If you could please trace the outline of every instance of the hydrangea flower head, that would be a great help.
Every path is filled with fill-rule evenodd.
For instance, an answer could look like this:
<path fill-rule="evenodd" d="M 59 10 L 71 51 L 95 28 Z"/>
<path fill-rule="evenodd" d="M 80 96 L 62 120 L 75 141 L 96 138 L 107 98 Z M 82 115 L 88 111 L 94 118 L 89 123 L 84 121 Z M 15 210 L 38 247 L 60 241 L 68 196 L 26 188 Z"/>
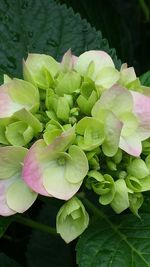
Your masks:
<path fill-rule="evenodd" d="M 115 65 L 111 57 L 106 52 L 93 50 L 85 52 L 78 56 L 72 55 L 70 48 L 62 58 L 61 62 L 57 62 L 52 56 L 41 54 L 29 54 L 27 59 L 23 61 L 23 79 L 12 79 L 4 74 L 4 84 L 0 86 L 0 215 L 6 216 L 25 211 L 34 203 L 38 194 L 48 197 L 52 197 L 66 201 L 58 213 L 57 218 L 57 231 L 66 242 L 70 242 L 83 232 L 88 225 L 89 218 L 82 203 L 77 197 L 80 191 L 86 192 L 85 188 L 92 191 L 97 197 L 100 205 L 110 205 L 117 214 L 128 208 L 138 216 L 138 210 L 143 202 L 142 192 L 150 190 L 150 88 L 143 86 L 136 75 L 133 67 L 128 68 L 127 64 L 123 64 L 120 70 L 116 69 Z"/>

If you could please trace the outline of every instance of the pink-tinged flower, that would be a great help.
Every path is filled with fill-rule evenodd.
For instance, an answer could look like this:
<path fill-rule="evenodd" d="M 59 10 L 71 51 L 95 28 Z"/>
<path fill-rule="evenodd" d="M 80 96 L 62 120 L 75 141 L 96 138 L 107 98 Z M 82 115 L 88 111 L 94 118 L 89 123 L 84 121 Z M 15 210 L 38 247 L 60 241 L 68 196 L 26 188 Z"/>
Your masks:
<path fill-rule="evenodd" d="M 39 106 L 39 94 L 38 89 L 31 84 L 25 81 L 18 79 L 14 79 L 9 82 L 5 84 L 0 86 L 0 118 L 11 117 L 15 112 L 20 110 L 24 108 L 32 112 L 36 112 L 38 110 Z"/>
<path fill-rule="evenodd" d="M 82 76 L 87 76 L 95 82 L 96 86 L 99 86 L 105 89 L 109 88 L 115 84 L 119 79 L 119 73 L 115 68 L 115 66 L 111 58 L 106 52 L 102 51 L 91 50 L 84 53 L 79 56 L 75 61 L 74 67 L 77 72 Z"/>
<path fill-rule="evenodd" d="M 136 92 L 132 92 L 120 86 L 115 85 L 103 93 L 100 99 L 96 103 L 93 108 L 92 115 L 100 120 L 104 124 L 104 128 L 106 127 L 107 131 L 106 132 L 106 139 L 101 147 L 103 147 L 106 142 L 107 147 L 110 140 L 115 140 L 117 149 L 117 143 L 120 148 L 125 151 L 129 154 L 134 156 L 138 156 L 142 153 L 142 148 L 141 141 L 144 140 L 150 136 L 150 98 Z M 114 122 L 110 117 L 108 126 L 107 120 L 111 113 L 116 118 Z M 111 156 L 115 153 L 110 153 L 103 148 L 105 155 Z M 121 133 L 116 135 L 117 131 Z M 106 140 L 108 135 L 108 141 Z M 115 152 L 115 148 L 112 152 Z"/>
<path fill-rule="evenodd" d="M 47 146 L 44 140 L 38 140 L 30 149 L 26 157 L 24 162 L 23 173 L 23 177 L 26 183 L 35 191 L 43 195 L 48 196 L 52 196 L 61 199 L 68 200 L 77 192 L 81 185 L 83 180 L 86 175 L 88 171 L 88 161 L 83 151 L 78 147 L 72 144 L 74 140 L 75 136 L 75 130 L 76 129 L 72 128 L 65 132 L 64 132 L 58 137 L 49 145 Z"/>
<path fill-rule="evenodd" d="M 0 215 L 4 216 L 8 216 L 17 213 L 22 213 L 28 209 L 33 204 L 37 197 L 37 193 L 33 192 L 26 184 L 23 180 L 22 177 L 22 167 L 24 158 L 27 153 L 28 149 L 21 147 L 16 147 L 9 146 L 5 147 L 1 147 L 0 150 Z"/>

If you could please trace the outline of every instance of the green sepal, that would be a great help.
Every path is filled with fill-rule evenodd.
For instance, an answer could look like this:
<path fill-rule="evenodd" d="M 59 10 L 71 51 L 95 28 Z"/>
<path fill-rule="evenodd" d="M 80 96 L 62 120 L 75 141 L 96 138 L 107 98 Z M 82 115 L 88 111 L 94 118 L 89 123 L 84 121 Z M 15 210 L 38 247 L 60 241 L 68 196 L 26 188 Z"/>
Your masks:
<path fill-rule="evenodd" d="M 63 77 L 61 78 L 63 79 L 59 79 L 59 81 L 57 85 L 56 86 L 55 90 L 56 94 L 60 96 L 64 96 L 64 94 L 68 94 L 68 95 L 73 93 L 78 89 L 79 89 L 81 81 L 81 77 L 78 73 L 74 71 L 70 71 L 70 72 L 65 73 Z"/>
<path fill-rule="evenodd" d="M 119 180 L 115 181 L 115 194 L 113 199 L 110 205 L 111 205 L 111 206 L 116 213 L 120 213 L 129 207 L 129 203 L 128 190 L 126 185 L 125 180 L 121 179 L 117 179 Z"/>
<path fill-rule="evenodd" d="M 139 214 L 138 213 L 139 208 L 142 206 L 144 199 L 142 194 L 140 193 L 129 193 L 129 199 L 130 207 L 129 207 L 133 214 L 140 218 Z"/>
<path fill-rule="evenodd" d="M 129 174 L 137 178 L 137 179 L 141 179 L 149 175 L 150 173 L 150 172 L 147 167 L 145 162 L 143 162 L 145 161 L 139 158 L 137 158 L 135 159 L 127 166 L 127 170 Z"/>
<path fill-rule="evenodd" d="M 104 181 L 100 184 L 99 188 L 96 189 L 96 192 L 94 188 L 94 191 L 98 194 L 100 194 L 101 195 L 99 199 L 100 204 L 105 205 L 110 204 L 112 201 L 114 197 L 116 191 L 115 186 L 115 184 L 113 178 L 108 174 L 104 174 L 103 177 L 104 177 Z"/>
<path fill-rule="evenodd" d="M 125 180 L 128 188 L 132 190 L 134 192 L 141 192 L 142 188 L 141 184 L 141 180 L 138 179 L 133 176 L 129 175 L 128 175 Z"/>

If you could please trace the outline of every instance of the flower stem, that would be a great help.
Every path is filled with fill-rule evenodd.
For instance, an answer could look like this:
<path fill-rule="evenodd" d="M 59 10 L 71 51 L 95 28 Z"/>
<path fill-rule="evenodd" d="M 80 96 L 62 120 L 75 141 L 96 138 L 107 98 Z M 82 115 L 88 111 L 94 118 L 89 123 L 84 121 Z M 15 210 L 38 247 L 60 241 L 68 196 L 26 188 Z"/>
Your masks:
<path fill-rule="evenodd" d="M 53 228 L 47 225 L 40 223 L 28 218 L 26 218 L 17 214 L 13 216 L 13 221 L 24 225 L 32 228 L 35 229 L 48 233 L 52 235 L 57 235 L 56 230 Z"/>

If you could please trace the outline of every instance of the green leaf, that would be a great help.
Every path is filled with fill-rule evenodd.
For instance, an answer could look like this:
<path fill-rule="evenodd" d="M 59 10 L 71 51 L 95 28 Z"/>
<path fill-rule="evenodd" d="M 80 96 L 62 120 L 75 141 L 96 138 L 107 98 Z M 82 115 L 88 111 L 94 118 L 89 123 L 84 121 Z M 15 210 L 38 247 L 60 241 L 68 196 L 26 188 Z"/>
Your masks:
<path fill-rule="evenodd" d="M 4 217 L 0 216 L 0 238 L 1 238 L 7 229 L 10 224 L 12 220 L 12 217 Z"/>
<path fill-rule="evenodd" d="M 52 266 L 53 267 L 59 267 L 57 266 L 66 267 L 70 267 L 74 266 L 73 264 L 73 260 L 72 256 L 71 247 L 65 244 L 65 242 L 58 236 L 53 236 L 49 234 L 37 231 L 38 230 L 33 230 L 32 233 L 29 243 L 28 242 L 26 257 L 27 255 L 27 267 L 42 267 L 40 266 L 48 267 Z M 40 211 L 37 218 L 41 223 L 54 226 L 55 228 L 55 223 L 56 215 L 62 203 L 57 201 L 58 205 L 58 209 L 56 203 L 53 203 L 53 199 L 51 203 L 52 204 L 47 204 L 40 208 Z"/>
<path fill-rule="evenodd" d="M 22 58 L 27 56 L 27 53 L 41 53 L 48 54 L 60 60 L 63 54 L 71 47 L 73 54 L 79 55 L 87 50 L 95 49 L 103 50 L 111 55 L 116 65 L 120 68 L 120 60 L 118 60 L 114 49 L 110 49 L 107 40 L 102 38 L 102 35 L 89 25 L 86 20 L 82 20 L 79 14 L 75 15 L 72 9 L 67 9 L 65 5 L 62 6 L 51 0 L 38 1 L 30 0 L 23 1 L 17 0 L 8 1 L 2 0 L 0 2 L 0 18 L 1 22 L 0 33 L 0 60 L 1 58 L 0 72 L 18 76 L 22 71 Z"/>
<path fill-rule="evenodd" d="M 0 253 L 0 267 L 21 267 L 20 264 L 15 261 L 7 256 L 6 254 L 2 253 Z"/>
<path fill-rule="evenodd" d="M 150 226 L 149 222 L 150 220 L 150 214 L 141 214 L 141 221 L 136 217 L 132 215 L 126 215 L 116 216 L 113 218 L 108 217 L 100 211 L 96 213 L 100 213 L 101 221 L 100 219 L 95 223 L 89 227 L 81 237 L 77 245 L 77 262 L 79 265 L 79 267 L 119 267 L 150 267 L 150 234 L 149 236 Z"/>
<path fill-rule="evenodd" d="M 147 72 L 140 76 L 140 80 L 142 84 L 142 85 L 146 86 L 150 86 L 150 71 Z"/>

